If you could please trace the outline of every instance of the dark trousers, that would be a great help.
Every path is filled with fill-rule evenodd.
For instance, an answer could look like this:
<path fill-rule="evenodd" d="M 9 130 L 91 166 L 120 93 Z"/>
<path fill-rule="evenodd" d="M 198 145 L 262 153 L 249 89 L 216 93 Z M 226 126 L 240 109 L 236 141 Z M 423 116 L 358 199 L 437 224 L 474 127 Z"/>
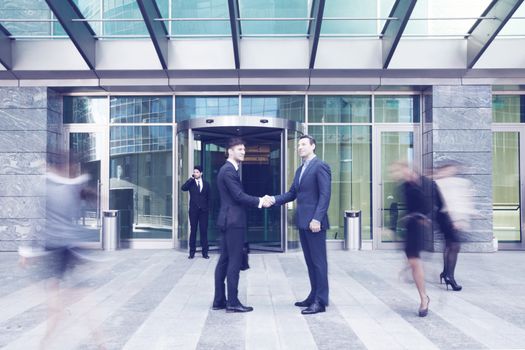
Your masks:
<path fill-rule="evenodd" d="M 232 306 L 236 306 L 240 304 L 238 297 L 238 289 L 239 277 L 242 259 L 245 234 L 246 229 L 242 228 L 231 228 L 222 233 L 221 248 L 221 254 L 215 270 L 215 288 L 214 305 L 221 305 L 227 303 Z M 225 292 L 225 278 L 227 282 L 227 299 Z"/>
<path fill-rule="evenodd" d="M 309 280 L 310 278 L 311 291 L 307 298 L 308 302 L 318 302 L 328 307 L 328 297 L 329 293 L 328 278 L 327 256 L 326 245 L 326 232 L 325 230 L 315 233 L 305 230 L 300 230 L 300 239 L 304 256 L 308 270 Z"/>
<path fill-rule="evenodd" d="M 201 210 L 203 209 L 189 209 L 190 229 L 190 238 L 189 242 L 190 248 L 190 254 L 194 255 L 196 251 L 196 245 L 197 225 L 200 230 L 200 241 L 202 249 L 202 254 L 207 256 L 208 252 L 208 239 L 207 235 L 208 221 L 208 210 Z"/>

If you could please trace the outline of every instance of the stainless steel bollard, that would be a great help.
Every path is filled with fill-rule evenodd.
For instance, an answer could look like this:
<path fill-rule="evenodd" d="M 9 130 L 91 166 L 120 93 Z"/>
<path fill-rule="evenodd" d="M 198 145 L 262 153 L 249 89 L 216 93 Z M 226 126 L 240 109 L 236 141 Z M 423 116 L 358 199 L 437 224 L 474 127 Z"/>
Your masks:
<path fill-rule="evenodd" d="M 361 250 L 361 210 L 356 211 L 350 210 L 352 211 L 345 211 L 344 218 L 344 250 Z"/>
<path fill-rule="evenodd" d="M 103 212 L 102 240 L 102 245 L 104 250 L 109 251 L 113 251 L 119 248 L 119 210 L 108 210 Z"/>

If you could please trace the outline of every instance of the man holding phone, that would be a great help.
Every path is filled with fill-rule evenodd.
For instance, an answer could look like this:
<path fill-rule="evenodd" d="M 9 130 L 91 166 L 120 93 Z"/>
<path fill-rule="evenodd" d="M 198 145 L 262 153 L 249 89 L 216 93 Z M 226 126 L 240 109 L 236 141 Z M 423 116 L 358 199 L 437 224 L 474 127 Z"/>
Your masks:
<path fill-rule="evenodd" d="M 189 191 L 190 197 L 189 209 L 190 229 L 190 249 L 188 258 L 193 260 L 196 250 L 196 243 L 197 225 L 200 229 L 200 241 L 202 249 L 202 257 L 209 260 L 208 251 L 208 241 L 207 234 L 209 211 L 210 188 L 210 184 L 202 178 L 202 166 L 194 166 L 192 177 L 181 186 L 181 191 Z"/>

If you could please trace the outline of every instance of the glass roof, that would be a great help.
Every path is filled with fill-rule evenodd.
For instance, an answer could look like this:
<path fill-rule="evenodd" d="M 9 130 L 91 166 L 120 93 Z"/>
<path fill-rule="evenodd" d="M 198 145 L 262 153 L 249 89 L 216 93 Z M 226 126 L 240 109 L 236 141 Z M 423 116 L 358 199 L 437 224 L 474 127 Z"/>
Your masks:
<path fill-rule="evenodd" d="M 433 36 L 456 36 L 461 37 L 467 34 L 470 29 L 485 10 L 491 2 L 491 0 L 419 0 L 416 4 L 414 9 L 403 34 L 404 37 Z"/>
<path fill-rule="evenodd" d="M 285 35 L 300 36 L 307 36 L 309 21 L 308 19 L 311 13 L 312 0 L 276 0 L 272 1 L 264 0 L 239 0 L 239 9 L 241 20 L 241 32 L 243 36 Z"/>
<path fill-rule="evenodd" d="M 171 3 L 171 15 L 163 13 L 163 18 L 168 18 L 179 19 L 174 21 L 165 22 L 170 34 L 176 36 L 192 36 L 196 35 L 203 36 L 231 36 L 231 29 L 229 19 L 228 0 L 169 0 Z M 168 2 L 168 0 L 157 0 L 157 5 L 161 2 Z M 218 19 L 216 20 L 208 20 L 204 21 L 203 19 Z"/>
<path fill-rule="evenodd" d="M 382 18 L 387 18 L 396 0 L 379 0 L 375 1 L 365 0 L 332 0 L 326 2 L 324 12 L 321 32 L 321 36 L 376 36 L 381 32 L 385 22 Z"/>
<path fill-rule="evenodd" d="M 307 38 L 311 20 L 313 0 L 238 0 L 240 16 L 239 20 L 241 37 L 271 37 L 290 36 Z M 492 0 L 418 0 L 403 35 L 404 38 L 413 37 L 464 37 Z M 171 38 L 202 37 L 232 37 L 229 18 L 228 0 L 155 0 L 160 11 L 165 25 Z M 379 37 L 393 6 L 396 0 L 326 0 L 321 33 L 321 37 Z M 119 38 L 150 38 L 136 0 L 73 0 L 97 36 L 102 39 Z M 16 38 L 67 38 L 66 34 L 59 22 L 55 19 L 45 0 L 0 0 L 0 23 Z M 525 2 L 513 16 L 500 33 L 500 37 L 511 36 L 525 36 Z"/>
<path fill-rule="evenodd" d="M 65 35 L 60 23 L 54 22 L 52 14 L 45 0 L 0 0 L 0 24 L 4 26 L 13 36 L 26 37 L 60 35 Z M 57 29 L 62 32 L 55 33 Z"/>

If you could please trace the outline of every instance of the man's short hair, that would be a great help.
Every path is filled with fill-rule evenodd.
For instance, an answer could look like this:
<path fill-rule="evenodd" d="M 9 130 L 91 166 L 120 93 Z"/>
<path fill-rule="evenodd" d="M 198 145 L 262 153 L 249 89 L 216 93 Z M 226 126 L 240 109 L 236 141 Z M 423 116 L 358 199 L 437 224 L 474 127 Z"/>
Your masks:
<path fill-rule="evenodd" d="M 229 139 L 227 145 L 227 149 L 230 149 L 236 146 L 241 145 L 245 145 L 245 143 L 243 139 L 238 137 L 234 137 Z"/>
<path fill-rule="evenodd" d="M 299 137 L 299 140 L 304 139 L 308 139 L 310 144 L 311 145 L 312 145 L 316 146 L 316 142 L 314 138 L 312 136 L 308 135 L 301 135 L 303 136 Z"/>
<path fill-rule="evenodd" d="M 196 170 L 197 170 L 202 173 L 202 166 L 199 165 L 195 165 L 193 169 Z"/>

